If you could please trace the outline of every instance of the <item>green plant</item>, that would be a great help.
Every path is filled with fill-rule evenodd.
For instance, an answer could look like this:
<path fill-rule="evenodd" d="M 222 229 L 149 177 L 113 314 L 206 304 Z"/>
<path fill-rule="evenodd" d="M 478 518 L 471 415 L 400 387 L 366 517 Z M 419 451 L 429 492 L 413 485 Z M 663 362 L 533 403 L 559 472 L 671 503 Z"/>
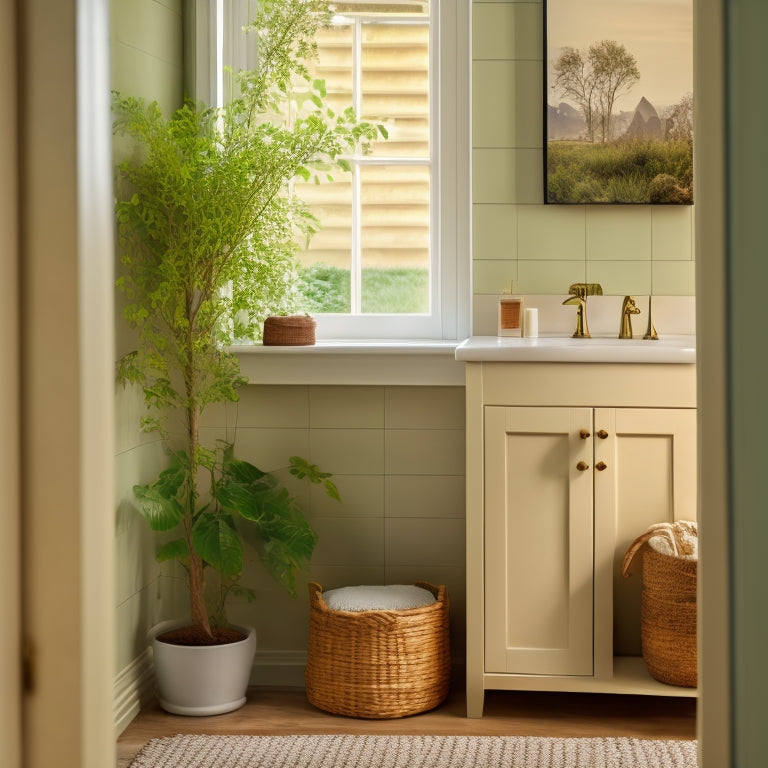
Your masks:
<path fill-rule="evenodd" d="M 347 166 L 341 154 L 378 136 L 384 129 L 357 120 L 351 108 L 338 115 L 324 105 L 325 87 L 321 81 L 311 81 L 304 60 L 313 53 L 315 31 L 328 17 L 327 5 L 319 0 L 263 0 L 250 29 L 258 45 L 258 67 L 237 76 L 239 94 L 221 110 L 188 101 L 166 119 L 157 104 L 114 93 L 115 131 L 135 143 L 133 155 L 119 165 L 116 211 L 123 269 L 117 285 L 127 298 L 123 316 L 137 332 L 137 349 L 120 360 L 118 380 L 137 384 L 143 391 L 147 411 L 142 427 L 168 437 L 167 418 L 173 411 L 184 414 L 185 444 L 172 450 L 170 465 L 152 484 L 135 489 L 142 513 L 158 531 L 179 526 L 182 536 L 160 549 L 160 559 L 177 558 L 187 570 L 192 621 L 210 636 L 212 624 L 224 621 L 221 597 L 237 589 L 240 569 L 235 518 L 253 523 L 264 537 L 263 557 L 277 578 L 292 590 L 294 571 L 309 559 L 315 541 L 293 498 L 253 465 L 235 459 L 231 446 L 206 447 L 200 443 L 200 415 L 209 404 L 238 399 L 237 389 L 245 383 L 237 358 L 225 349 L 232 339 L 256 339 L 266 316 L 290 310 L 293 303 L 296 239 L 310 236 L 318 224 L 288 189 L 291 178 L 321 176 Z M 292 459 L 292 473 L 325 483 L 330 495 L 338 495 L 325 474 L 300 459 Z M 206 603 L 206 582 L 211 572 L 218 573 L 220 583 L 212 609 Z M 209 485 L 201 487 L 198 477 L 207 473 Z"/>
<path fill-rule="evenodd" d="M 295 574 L 308 564 L 317 539 L 302 513 L 297 498 L 281 485 L 273 474 L 262 471 L 250 463 L 235 458 L 232 444 L 220 441 L 213 452 L 205 452 L 199 463 L 209 474 L 208 494 L 205 503 L 192 505 L 190 497 L 192 464 L 188 453 L 183 450 L 171 451 L 170 464 L 153 483 L 133 487 L 141 513 L 155 532 L 177 530 L 180 535 L 162 545 L 157 552 L 157 561 L 178 560 L 192 577 L 191 556 L 197 556 L 215 577 L 209 580 L 205 594 L 211 628 L 226 626 L 226 599 L 232 592 L 252 600 L 254 591 L 239 584 L 244 565 L 243 544 L 238 525 L 245 522 L 262 542 L 260 558 L 272 576 L 295 597 L 296 591 Z M 323 485 L 327 494 L 338 501 L 339 493 L 329 474 L 321 472 L 318 467 L 297 456 L 290 457 L 290 474 Z M 196 596 L 190 582 L 192 600 Z"/>

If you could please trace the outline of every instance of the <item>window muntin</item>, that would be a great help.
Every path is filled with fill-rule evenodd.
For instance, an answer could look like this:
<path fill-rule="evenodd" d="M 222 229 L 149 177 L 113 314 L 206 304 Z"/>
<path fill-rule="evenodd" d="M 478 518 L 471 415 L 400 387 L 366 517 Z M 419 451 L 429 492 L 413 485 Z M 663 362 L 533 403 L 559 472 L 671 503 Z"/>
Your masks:
<path fill-rule="evenodd" d="M 363 299 L 368 281 L 362 279 L 362 264 L 373 263 L 373 247 L 355 250 L 355 239 L 361 242 L 361 221 L 375 222 L 373 210 L 366 215 L 361 207 L 355 224 L 352 213 L 343 214 L 340 201 L 353 194 L 364 166 L 391 168 L 393 175 L 400 164 L 429 167 L 429 245 L 428 312 L 380 312 L 313 314 L 318 321 L 317 338 L 354 339 L 455 339 L 467 336 L 471 327 L 470 228 L 470 40 L 470 0 L 419 2 L 412 0 L 393 0 L 383 3 L 366 0 L 352 3 L 333 2 L 338 15 L 347 17 L 347 24 L 338 24 L 334 33 L 343 38 L 359 19 L 367 19 L 371 25 L 417 27 L 429 19 L 429 44 L 428 102 L 431 110 L 431 124 L 426 139 L 412 111 L 410 123 L 402 119 L 395 124 L 388 141 L 378 142 L 374 153 L 355 166 L 359 171 L 352 175 L 337 173 L 331 200 L 315 200 L 324 229 L 315 236 L 308 251 L 302 255 L 306 264 L 316 263 L 349 248 L 360 255 L 360 308 L 371 307 Z M 197 0 L 197 7 L 206 6 L 206 12 L 197 12 L 198 44 L 202 36 L 200 25 L 207 30 L 210 49 L 216 49 L 215 18 L 220 14 L 224 17 L 223 62 L 234 71 L 252 66 L 253 52 L 237 32 L 248 21 L 248 6 L 256 0 L 216 0 L 215 5 Z M 376 99 L 365 99 L 365 91 L 357 87 L 363 102 L 355 104 L 354 83 L 340 86 L 337 94 L 329 87 L 328 104 L 333 107 L 356 106 L 361 119 L 376 119 Z M 196 72 L 197 96 L 216 102 L 215 66 L 209 79 L 203 61 L 198 60 Z M 355 55 L 354 46 L 349 54 L 337 51 L 336 68 L 340 74 L 345 67 L 344 56 Z M 370 44 L 364 56 L 371 65 L 382 62 Z M 419 99 L 413 92 L 406 94 L 412 105 Z M 391 50 L 402 57 L 402 49 L 394 45 Z M 409 211 L 410 225 L 416 212 Z M 300 190 L 302 183 L 296 182 L 293 187 Z M 399 209 L 405 222 L 404 206 Z M 363 46 L 357 54 L 363 58 Z M 410 231 L 408 241 L 414 240 Z"/>
<path fill-rule="evenodd" d="M 374 141 L 368 151 L 346 158 L 352 169 L 349 181 L 349 238 L 334 225 L 343 219 L 331 216 L 330 205 L 338 209 L 343 181 L 337 173 L 333 184 L 296 183 L 293 188 L 321 223 L 321 230 L 298 256 L 302 265 L 315 277 L 320 269 L 329 277 L 327 299 L 323 302 L 321 284 L 316 280 L 307 283 L 311 295 L 300 306 L 318 316 L 341 305 L 350 316 L 400 314 L 431 316 L 435 287 L 431 278 L 437 273 L 436 252 L 431 234 L 435 224 L 432 176 L 430 93 L 430 18 L 427 4 L 377 3 L 341 3 L 330 28 L 318 32 L 318 58 L 312 65 L 313 76 L 325 82 L 328 104 L 337 111 L 351 105 L 362 120 L 387 126 L 387 139 Z M 347 295 L 339 302 L 340 286 Z"/>

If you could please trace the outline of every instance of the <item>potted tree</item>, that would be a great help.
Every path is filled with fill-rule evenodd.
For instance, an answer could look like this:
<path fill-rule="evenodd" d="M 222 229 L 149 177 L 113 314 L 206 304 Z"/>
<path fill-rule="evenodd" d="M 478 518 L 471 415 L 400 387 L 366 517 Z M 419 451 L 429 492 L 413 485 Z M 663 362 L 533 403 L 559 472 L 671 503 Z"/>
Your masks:
<path fill-rule="evenodd" d="M 238 388 L 245 383 L 237 358 L 226 349 L 233 339 L 257 339 L 265 316 L 290 310 L 297 236 L 309 237 L 318 224 L 302 204 L 287 192 L 290 179 L 345 166 L 342 153 L 377 136 L 383 129 L 357 121 L 351 109 L 337 115 L 324 105 L 324 83 L 310 79 L 304 60 L 313 53 L 315 31 L 327 18 L 327 7 L 318 0 L 273 0 L 263 3 L 250 28 L 258 44 L 258 66 L 238 77 L 239 94 L 220 110 L 188 101 L 166 119 L 156 103 L 114 93 L 115 131 L 135 143 L 134 155 L 119 165 L 116 212 L 123 268 L 117 285 L 127 298 L 123 316 L 137 334 L 137 348 L 119 362 L 118 379 L 141 387 L 147 408 L 142 427 L 167 437 L 169 462 L 154 482 L 134 488 L 139 509 L 156 532 L 174 531 L 157 551 L 158 560 L 178 559 L 187 574 L 191 621 L 169 638 L 185 645 L 173 646 L 154 640 L 161 705 L 183 714 L 214 714 L 242 705 L 255 646 L 253 629 L 230 627 L 225 612 L 229 594 L 253 595 L 240 582 L 243 566 L 243 526 L 249 526 L 263 542 L 259 552 L 270 573 L 294 595 L 296 572 L 307 564 L 317 540 L 294 497 L 271 475 L 236 457 L 233 444 L 202 445 L 199 427 L 201 412 L 213 403 L 238 400 Z M 222 654 L 216 655 L 216 671 L 191 684 L 201 665 L 196 650 L 240 646 L 246 669 L 240 673 L 239 691 L 217 694 L 218 700 L 208 701 L 204 691 L 222 676 Z M 176 701 L 163 668 L 177 650 L 183 655 L 195 652 L 192 670 L 181 665 L 181 693 L 192 693 L 191 701 Z M 329 475 L 300 457 L 290 457 L 291 474 L 323 485 L 330 496 L 339 497 Z M 167 425 L 180 413 L 183 437 L 175 437 Z"/>

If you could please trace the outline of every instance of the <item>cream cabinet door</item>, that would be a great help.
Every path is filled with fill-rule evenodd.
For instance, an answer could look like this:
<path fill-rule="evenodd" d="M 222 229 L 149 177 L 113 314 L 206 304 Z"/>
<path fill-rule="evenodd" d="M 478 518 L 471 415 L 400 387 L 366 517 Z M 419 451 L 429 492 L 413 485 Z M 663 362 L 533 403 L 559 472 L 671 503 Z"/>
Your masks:
<path fill-rule="evenodd" d="M 520 407 L 486 406 L 485 411 L 485 672 L 550 675 L 593 675 L 593 410 L 588 408 Z"/>
<path fill-rule="evenodd" d="M 610 409 L 596 408 L 595 413 L 595 466 L 605 468 L 595 473 L 595 504 L 597 519 L 615 525 L 612 564 L 596 563 L 596 573 L 612 573 L 613 622 L 608 630 L 613 632 L 613 654 L 621 656 L 640 656 L 640 623 L 641 561 L 639 557 L 630 578 L 623 578 L 621 571 L 623 556 L 629 544 L 652 524 L 680 520 L 695 520 L 697 512 L 696 461 L 696 409 Z M 598 626 L 598 633 L 607 630 Z"/>

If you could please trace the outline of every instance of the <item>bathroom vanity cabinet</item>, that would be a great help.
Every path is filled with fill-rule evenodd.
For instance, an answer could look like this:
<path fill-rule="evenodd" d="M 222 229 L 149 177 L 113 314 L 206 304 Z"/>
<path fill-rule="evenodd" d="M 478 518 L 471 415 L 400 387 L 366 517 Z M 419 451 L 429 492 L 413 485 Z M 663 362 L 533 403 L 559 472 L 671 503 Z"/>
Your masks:
<path fill-rule="evenodd" d="M 621 574 L 621 563 L 628 544 L 652 523 L 696 518 L 696 437 L 695 364 L 466 361 L 467 443 L 467 715 L 481 717 L 485 689 L 600 692 L 695 696 L 695 690 L 664 685 L 650 677 L 640 654 L 640 567 L 626 580 Z"/>

